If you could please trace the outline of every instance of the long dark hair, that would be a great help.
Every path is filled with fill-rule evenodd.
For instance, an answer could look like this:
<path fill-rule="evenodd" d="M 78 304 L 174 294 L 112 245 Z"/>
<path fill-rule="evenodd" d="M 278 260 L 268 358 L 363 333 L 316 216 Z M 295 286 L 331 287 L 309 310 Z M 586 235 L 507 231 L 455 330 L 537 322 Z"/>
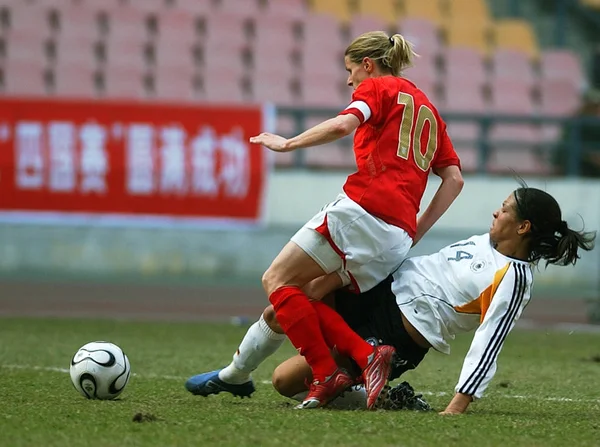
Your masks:
<path fill-rule="evenodd" d="M 596 232 L 576 231 L 568 227 L 567 222 L 562 219 L 560 206 L 552 196 L 544 191 L 534 188 L 527 187 L 523 182 L 522 187 L 514 191 L 517 217 L 522 220 L 528 220 L 531 224 L 531 229 L 528 235 L 530 252 L 528 261 L 536 262 L 542 259 L 546 260 L 546 265 L 553 264 L 564 266 L 570 264 L 574 265 L 580 257 L 579 248 L 588 251 L 593 249 L 595 244 Z"/>

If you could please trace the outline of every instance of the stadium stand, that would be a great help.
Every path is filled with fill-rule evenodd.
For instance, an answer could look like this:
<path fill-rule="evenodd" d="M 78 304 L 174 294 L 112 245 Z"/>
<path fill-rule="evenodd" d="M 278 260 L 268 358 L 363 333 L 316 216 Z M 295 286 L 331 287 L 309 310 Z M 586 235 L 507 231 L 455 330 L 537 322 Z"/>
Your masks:
<path fill-rule="evenodd" d="M 336 111 L 350 99 L 351 90 L 347 87 L 342 55 L 348 40 L 373 29 L 404 33 L 420 56 L 404 75 L 422 88 L 444 113 L 543 115 L 566 118 L 578 109 L 580 92 L 588 86 L 579 56 L 569 49 L 540 48 L 532 25 L 523 19 L 494 19 L 485 0 L 285 0 L 101 0 L 0 0 L 0 87 L 3 95 L 222 102 L 234 103 L 270 101 L 283 106 L 325 107 Z M 502 171 L 507 159 L 536 174 L 550 171 L 539 151 L 540 144 L 551 144 L 561 138 L 561 129 L 555 125 L 516 124 L 495 124 L 490 130 L 491 150 L 488 167 L 493 171 Z M 481 131 L 480 123 L 449 120 L 449 131 L 455 142 L 466 171 L 475 170 L 479 160 L 477 147 Z M 349 169 L 354 164 L 346 142 L 306 153 L 306 164 L 311 167 Z M 278 116 L 278 130 L 287 135 L 295 132 L 295 122 L 291 117 Z M 278 166 L 291 166 L 295 157 L 284 153 L 275 157 Z M 507 143 L 517 143 L 521 150 L 505 151 Z M 583 4 L 598 8 L 598 0 L 582 0 Z M 310 116 L 307 125 L 315 121 Z"/>

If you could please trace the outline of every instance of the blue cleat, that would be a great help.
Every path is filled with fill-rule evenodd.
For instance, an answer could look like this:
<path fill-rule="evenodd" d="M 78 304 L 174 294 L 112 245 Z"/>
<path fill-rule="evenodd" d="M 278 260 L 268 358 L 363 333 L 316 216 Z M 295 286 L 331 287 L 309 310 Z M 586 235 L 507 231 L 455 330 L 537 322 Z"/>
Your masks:
<path fill-rule="evenodd" d="M 193 376 L 186 381 L 185 386 L 188 391 L 194 395 L 207 396 L 213 394 L 218 394 L 222 392 L 227 392 L 237 397 L 250 397 L 255 390 L 254 382 L 251 380 L 242 384 L 230 384 L 223 381 L 217 376 L 222 369 L 213 371 Z"/>

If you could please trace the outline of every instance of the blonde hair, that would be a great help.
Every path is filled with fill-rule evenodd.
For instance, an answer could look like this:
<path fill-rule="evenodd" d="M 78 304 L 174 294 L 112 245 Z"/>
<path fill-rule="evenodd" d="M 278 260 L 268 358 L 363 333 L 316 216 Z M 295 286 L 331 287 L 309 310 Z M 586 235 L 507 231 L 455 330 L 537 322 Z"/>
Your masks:
<path fill-rule="evenodd" d="M 382 31 L 375 31 L 365 33 L 356 38 L 346 49 L 345 54 L 354 63 L 361 63 L 364 58 L 368 57 L 374 60 L 382 70 L 391 71 L 392 76 L 401 76 L 402 71 L 412 65 L 413 57 L 418 56 L 413 50 L 413 44 L 407 40 L 400 34 L 395 34 L 391 37 Z"/>

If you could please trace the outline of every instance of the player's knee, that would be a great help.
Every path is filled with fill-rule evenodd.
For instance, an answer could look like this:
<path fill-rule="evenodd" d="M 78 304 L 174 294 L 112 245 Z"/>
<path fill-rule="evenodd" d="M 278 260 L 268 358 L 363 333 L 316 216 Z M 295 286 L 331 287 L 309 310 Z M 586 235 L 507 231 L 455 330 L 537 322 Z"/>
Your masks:
<path fill-rule="evenodd" d="M 282 334 L 284 332 L 278 322 L 275 311 L 272 305 L 268 305 L 263 312 L 263 318 L 266 323 L 272 331 Z"/>
<path fill-rule="evenodd" d="M 281 395 L 287 397 L 293 397 L 297 392 L 294 388 L 293 384 L 290 379 L 289 375 L 286 375 L 282 369 L 278 367 L 273 373 L 272 378 L 272 384 L 276 391 Z"/>
<path fill-rule="evenodd" d="M 265 272 L 262 277 L 262 285 L 268 296 L 277 288 L 277 275 L 275 269 L 269 267 Z"/>

